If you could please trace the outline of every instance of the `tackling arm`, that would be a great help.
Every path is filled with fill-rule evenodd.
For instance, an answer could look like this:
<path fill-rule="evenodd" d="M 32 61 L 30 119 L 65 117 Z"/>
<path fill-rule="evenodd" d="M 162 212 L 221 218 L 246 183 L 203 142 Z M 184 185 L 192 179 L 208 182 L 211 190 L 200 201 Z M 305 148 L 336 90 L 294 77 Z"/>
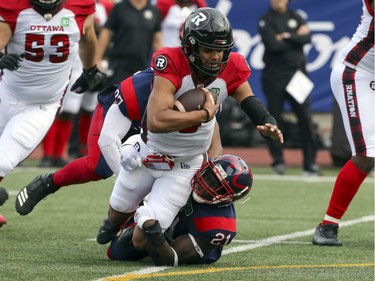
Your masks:
<path fill-rule="evenodd" d="M 116 176 L 118 175 L 121 167 L 120 163 L 121 155 L 121 141 L 125 136 L 129 130 L 131 126 L 131 121 L 126 117 L 122 114 L 117 104 L 113 104 L 108 111 L 105 118 L 98 142 L 101 151 L 107 163 Z"/>

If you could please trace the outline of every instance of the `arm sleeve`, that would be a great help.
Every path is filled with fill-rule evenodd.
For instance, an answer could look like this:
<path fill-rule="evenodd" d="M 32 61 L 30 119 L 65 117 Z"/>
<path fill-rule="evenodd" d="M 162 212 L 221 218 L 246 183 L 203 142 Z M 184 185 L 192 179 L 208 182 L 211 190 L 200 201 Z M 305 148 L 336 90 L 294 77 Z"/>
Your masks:
<path fill-rule="evenodd" d="M 121 140 L 126 134 L 129 130 L 131 126 L 132 122 L 120 112 L 119 108 L 117 104 L 113 104 L 108 111 L 99 137 L 98 144 L 105 160 L 109 166 L 116 176 L 118 175 L 121 167 L 120 161 L 121 157 Z"/>
<path fill-rule="evenodd" d="M 277 123 L 275 119 L 269 112 L 263 104 L 257 97 L 253 96 L 249 96 L 242 101 L 240 105 L 243 110 L 248 116 L 251 120 L 256 126 L 261 125 L 268 123 L 275 125 L 277 125 Z"/>

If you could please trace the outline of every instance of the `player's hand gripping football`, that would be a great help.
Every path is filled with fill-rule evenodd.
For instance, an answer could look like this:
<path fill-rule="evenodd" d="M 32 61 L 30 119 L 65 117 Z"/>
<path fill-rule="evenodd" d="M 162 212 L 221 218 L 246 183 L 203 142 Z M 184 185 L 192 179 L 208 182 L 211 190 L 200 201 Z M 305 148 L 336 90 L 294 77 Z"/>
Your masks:
<path fill-rule="evenodd" d="M 81 94 L 87 91 L 91 91 L 94 92 L 98 91 L 103 90 L 103 89 L 105 85 L 106 75 L 98 69 L 96 65 L 88 69 L 83 69 L 83 73 L 81 75 L 75 82 L 71 88 L 71 91 L 76 93 Z"/>
<path fill-rule="evenodd" d="M 18 55 L 13 53 L 7 54 L 0 53 L 0 70 L 7 69 L 11 71 L 17 70 L 21 65 L 20 63 L 23 59 L 25 55 L 25 54 Z"/>
<path fill-rule="evenodd" d="M 220 105 L 219 103 L 215 101 L 210 92 L 207 88 L 201 88 L 204 90 L 205 96 L 205 102 L 203 106 L 203 110 L 205 110 L 207 115 L 206 114 L 206 118 L 205 122 L 208 122 L 213 119 Z"/>

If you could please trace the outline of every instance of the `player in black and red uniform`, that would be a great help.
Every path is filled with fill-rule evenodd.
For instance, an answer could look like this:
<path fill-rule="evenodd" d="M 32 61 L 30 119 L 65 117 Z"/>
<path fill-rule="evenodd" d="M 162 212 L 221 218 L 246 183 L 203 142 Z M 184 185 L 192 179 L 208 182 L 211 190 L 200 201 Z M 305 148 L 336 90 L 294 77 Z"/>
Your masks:
<path fill-rule="evenodd" d="M 126 229 L 112 241 L 107 251 L 108 257 L 113 260 L 137 260 L 149 255 L 156 265 L 171 265 L 176 266 L 184 264 L 208 264 L 216 262 L 220 258 L 224 246 L 228 245 L 234 238 L 236 234 L 236 215 L 233 202 L 247 195 L 251 190 L 253 179 L 250 169 L 241 158 L 233 155 L 223 155 L 207 162 L 196 174 L 191 183 L 193 194 L 186 205 L 180 211 L 171 226 L 165 233 L 165 237 L 160 233 L 162 249 L 148 253 L 135 248 L 137 238 L 132 235 L 134 226 Z"/>

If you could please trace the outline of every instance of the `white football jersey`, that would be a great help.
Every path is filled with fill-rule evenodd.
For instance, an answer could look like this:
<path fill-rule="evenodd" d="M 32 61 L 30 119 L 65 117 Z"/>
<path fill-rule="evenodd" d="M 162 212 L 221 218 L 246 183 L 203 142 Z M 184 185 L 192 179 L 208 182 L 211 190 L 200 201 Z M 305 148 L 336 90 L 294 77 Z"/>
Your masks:
<path fill-rule="evenodd" d="M 17 71 L 10 71 L 5 68 L 1 83 L 6 87 L 8 93 L 27 104 L 51 103 L 61 100 L 69 82 L 73 63 L 77 58 L 79 48 L 78 43 L 81 37 L 85 20 L 88 15 L 95 12 L 94 1 L 73 1 L 68 0 L 62 9 L 48 21 L 31 7 L 28 1 L 22 1 L 9 10 L 9 3 L 0 3 L 0 20 L 8 23 L 11 28 L 13 35 L 6 48 L 7 53 L 24 54 L 26 55 Z"/>

